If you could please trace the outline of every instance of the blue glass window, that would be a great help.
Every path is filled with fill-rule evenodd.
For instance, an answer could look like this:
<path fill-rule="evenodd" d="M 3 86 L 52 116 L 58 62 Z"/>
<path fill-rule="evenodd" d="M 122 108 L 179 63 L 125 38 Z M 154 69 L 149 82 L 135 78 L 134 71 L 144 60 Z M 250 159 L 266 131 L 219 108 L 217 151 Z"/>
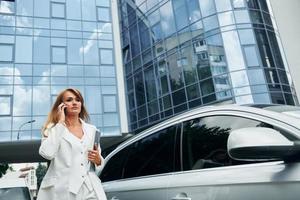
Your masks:
<path fill-rule="evenodd" d="M 225 12 L 218 14 L 218 15 L 220 26 L 224 26 L 231 25 L 235 23 L 234 20 L 233 12 L 229 11 L 230 12 Z"/>
<path fill-rule="evenodd" d="M 189 19 L 191 23 L 196 21 L 200 19 L 201 17 L 199 5 L 199 1 L 197 0 L 187 0 L 187 5 L 189 13 L 188 14 L 188 19 Z"/>
<path fill-rule="evenodd" d="M 83 47 L 82 40 L 80 39 L 68 39 L 67 44 L 68 44 L 67 48 L 68 60 L 68 64 L 83 64 Z"/>
<path fill-rule="evenodd" d="M 97 7 L 97 17 L 98 21 L 101 21 L 110 22 L 111 20 L 110 8 L 104 7 Z"/>
<path fill-rule="evenodd" d="M 100 56 L 101 64 L 113 64 L 113 54 L 112 50 L 108 49 L 100 49 Z"/>
<path fill-rule="evenodd" d="M 22 36 L 16 36 L 15 59 L 16 62 L 19 63 L 32 63 L 32 50 L 33 52 L 32 43 L 32 37 Z"/>
<path fill-rule="evenodd" d="M 117 111 L 116 96 L 114 95 L 104 95 L 103 98 L 103 106 L 105 114 L 107 112 L 115 112 Z"/>
<path fill-rule="evenodd" d="M 243 30 L 238 30 L 239 35 L 240 39 L 242 45 L 253 44 L 255 44 L 255 40 L 253 32 L 251 29 L 241 29 Z"/>
<path fill-rule="evenodd" d="M 85 40 L 84 43 L 83 50 L 84 60 L 84 64 L 93 65 L 98 65 L 99 63 L 99 56 L 98 51 L 97 40 Z"/>
<path fill-rule="evenodd" d="M 204 17 L 211 15 L 215 13 L 216 13 L 215 4 L 214 6 L 214 1 L 210 0 L 199 0 L 200 7 L 203 18 Z"/>
<path fill-rule="evenodd" d="M 33 115 L 47 115 L 50 109 L 51 105 L 50 86 L 34 86 L 33 89 L 33 98 L 32 102 L 33 108 Z"/>
<path fill-rule="evenodd" d="M 163 32 L 165 36 L 166 37 L 172 34 L 176 31 L 175 26 L 175 21 L 174 19 L 172 6 L 170 1 L 160 7 L 161 20 L 161 25 Z"/>
<path fill-rule="evenodd" d="M 96 11 L 95 6 L 96 8 L 95 1 L 87 0 L 81 0 L 82 16 L 82 18 L 83 20 L 96 21 L 97 17 L 96 19 Z M 72 2 L 74 2 L 73 0 Z"/>
<path fill-rule="evenodd" d="M 44 17 L 49 18 L 50 14 L 50 4 L 49 0 L 34 0 L 34 15 L 40 17 Z"/>
<path fill-rule="evenodd" d="M 114 67 L 109 67 L 101 66 L 100 69 L 100 73 L 101 77 L 115 77 L 116 73 L 115 75 L 115 71 Z"/>
<path fill-rule="evenodd" d="M 218 0 L 215 0 L 216 6 L 217 11 L 220 12 L 231 10 L 231 0 L 220 0 L 222 1 Z"/>
<path fill-rule="evenodd" d="M 15 13 L 15 2 L 13 1 L 0 1 L 0 13 L 12 14 Z"/>
<path fill-rule="evenodd" d="M 246 46 L 244 47 L 244 51 L 246 59 L 246 64 L 247 62 L 248 67 L 259 66 L 259 64 L 257 52 L 255 47 L 254 45 L 252 46 Z"/>
<path fill-rule="evenodd" d="M 234 10 L 236 21 L 236 23 L 251 23 L 250 17 L 248 11 L 246 10 L 236 10 L 235 12 Z"/>
<path fill-rule="evenodd" d="M 50 62 L 50 38 L 44 37 L 35 37 L 34 40 L 34 62 L 36 63 L 40 63 L 49 64 Z"/>
<path fill-rule="evenodd" d="M 66 1 L 66 7 L 67 19 L 71 19 L 80 20 L 81 18 L 81 1 L 67 0 Z"/>
<path fill-rule="evenodd" d="M 18 0 L 16 6 L 17 6 L 16 11 L 17 9 L 17 15 L 29 16 L 33 16 L 33 0 Z"/>
<path fill-rule="evenodd" d="M 234 9 L 235 8 L 242 8 L 246 7 L 246 5 L 245 0 L 232 0 L 233 2 Z"/>
<path fill-rule="evenodd" d="M 13 44 L 0 44 L 0 61 L 5 62 L 12 62 L 13 60 Z"/>
<path fill-rule="evenodd" d="M 53 46 L 51 47 L 52 49 L 52 63 L 66 63 L 66 47 L 57 46 Z"/>
<path fill-rule="evenodd" d="M 103 125 L 107 127 L 112 126 L 119 126 L 119 118 L 117 114 L 109 113 L 107 113 L 103 115 Z"/>
<path fill-rule="evenodd" d="M 102 113 L 102 109 L 101 104 L 102 106 L 101 99 L 101 92 L 99 86 L 86 86 L 85 89 L 85 101 L 87 108 L 89 112 L 89 113 L 93 114 L 97 114 Z"/>
<path fill-rule="evenodd" d="M 186 7 L 185 2 L 186 1 L 178 0 L 173 0 L 174 13 L 176 21 L 176 24 L 177 30 L 180 30 L 184 27 L 188 25 L 188 16 Z"/>
<path fill-rule="evenodd" d="M 0 116 L 7 116 L 11 115 L 11 108 L 12 96 L 6 95 L 0 95 Z"/>
<path fill-rule="evenodd" d="M 110 0 L 96 0 L 97 7 L 98 6 L 102 6 L 109 7 L 110 5 Z"/>
<path fill-rule="evenodd" d="M 51 2 L 51 16 L 54 18 L 65 18 L 65 5 L 66 4 L 62 3 Z"/>
<path fill-rule="evenodd" d="M 203 19 L 203 22 L 205 31 L 208 31 L 219 27 L 218 22 L 217 16 L 215 15 L 208 17 Z"/>

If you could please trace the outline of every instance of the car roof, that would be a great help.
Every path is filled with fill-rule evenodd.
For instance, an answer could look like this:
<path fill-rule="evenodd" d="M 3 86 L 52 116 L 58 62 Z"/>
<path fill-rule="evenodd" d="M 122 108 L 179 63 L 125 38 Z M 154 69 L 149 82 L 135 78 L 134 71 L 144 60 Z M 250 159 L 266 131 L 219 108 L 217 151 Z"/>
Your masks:
<path fill-rule="evenodd" d="M 22 187 L 28 187 L 24 178 L 0 178 L 0 188 L 7 188 Z"/>

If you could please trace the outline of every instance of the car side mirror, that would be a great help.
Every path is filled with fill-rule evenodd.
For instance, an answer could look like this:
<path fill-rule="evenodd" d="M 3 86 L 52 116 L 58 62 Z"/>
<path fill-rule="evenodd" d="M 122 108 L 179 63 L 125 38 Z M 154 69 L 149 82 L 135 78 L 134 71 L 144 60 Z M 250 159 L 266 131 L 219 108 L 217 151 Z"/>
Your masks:
<path fill-rule="evenodd" d="M 248 161 L 263 161 L 284 159 L 292 157 L 294 155 L 299 153 L 299 145 L 297 145 L 292 141 L 289 140 L 285 137 L 279 132 L 275 130 L 270 128 L 260 127 L 251 127 L 247 128 L 243 128 L 234 130 L 229 134 L 227 146 L 229 156 L 235 160 Z"/>

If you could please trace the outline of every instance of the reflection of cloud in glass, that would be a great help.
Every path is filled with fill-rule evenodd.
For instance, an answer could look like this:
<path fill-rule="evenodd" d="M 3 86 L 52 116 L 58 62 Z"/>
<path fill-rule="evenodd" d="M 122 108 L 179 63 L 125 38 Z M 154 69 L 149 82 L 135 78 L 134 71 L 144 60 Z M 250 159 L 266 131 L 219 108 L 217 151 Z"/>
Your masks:
<path fill-rule="evenodd" d="M 31 99 L 32 93 L 36 95 L 33 95 L 39 98 L 33 98 L 33 102 L 32 102 L 35 106 L 39 107 L 39 105 L 45 105 L 45 102 L 49 102 L 49 91 L 44 89 L 44 87 L 33 87 L 26 85 L 21 85 L 24 84 L 24 80 L 20 77 L 16 77 L 21 74 L 19 70 L 16 67 L 15 72 L 15 76 L 16 82 L 20 83 L 20 85 L 15 85 L 14 88 L 14 102 L 13 106 L 14 114 L 30 115 L 31 111 L 31 106 L 27 105 L 31 105 Z M 43 83 L 44 82 L 49 82 L 49 77 L 43 77 L 38 83 L 38 85 Z M 43 75 L 46 73 L 44 71 Z"/>
<path fill-rule="evenodd" d="M 80 53 L 82 53 L 86 54 L 97 41 L 97 29 L 95 29 L 89 38 L 89 40 L 87 41 L 85 46 L 80 48 Z"/>
<path fill-rule="evenodd" d="M 13 13 L 12 8 L 11 10 L 11 6 L 12 4 L 10 2 L 2 1 L 0 3 L 1 4 L 0 7 L 0 12 L 3 13 Z"/>
<path fill-rule="evenodd" d="M 94 29 L 93 32 L 89 38 L 89 39 L 84 47 L 81 47 L 79 51 L 81 52 L 79 53 L 83 53 L 86 54 L 97 41 L 97 36 L 100 37 L 103 33 L 105 29 L 110 28 L 110 23 L 108 23 L 104 24 L 101 28 L 102 29 Z"/>
<path fill-rule="evenodd" d="M 4 115 L 9 114 L 10 114 L 10 98 L 2 98 L 2 101 L 0 103 L 0 111 L 1 115 L 4 114 Z"/>

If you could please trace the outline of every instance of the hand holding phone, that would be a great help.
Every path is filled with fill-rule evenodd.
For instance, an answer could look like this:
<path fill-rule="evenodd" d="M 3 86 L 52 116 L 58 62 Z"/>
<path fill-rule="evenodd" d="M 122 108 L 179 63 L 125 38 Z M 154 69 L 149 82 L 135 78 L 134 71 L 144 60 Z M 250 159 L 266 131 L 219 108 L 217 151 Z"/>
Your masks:
<path fill-rule="evenodd" d="M 58 107 L 59 121 L 59 122 L 64 123 L 65 121 L 66 108 L 67 106 L 62 102 Z"/>

